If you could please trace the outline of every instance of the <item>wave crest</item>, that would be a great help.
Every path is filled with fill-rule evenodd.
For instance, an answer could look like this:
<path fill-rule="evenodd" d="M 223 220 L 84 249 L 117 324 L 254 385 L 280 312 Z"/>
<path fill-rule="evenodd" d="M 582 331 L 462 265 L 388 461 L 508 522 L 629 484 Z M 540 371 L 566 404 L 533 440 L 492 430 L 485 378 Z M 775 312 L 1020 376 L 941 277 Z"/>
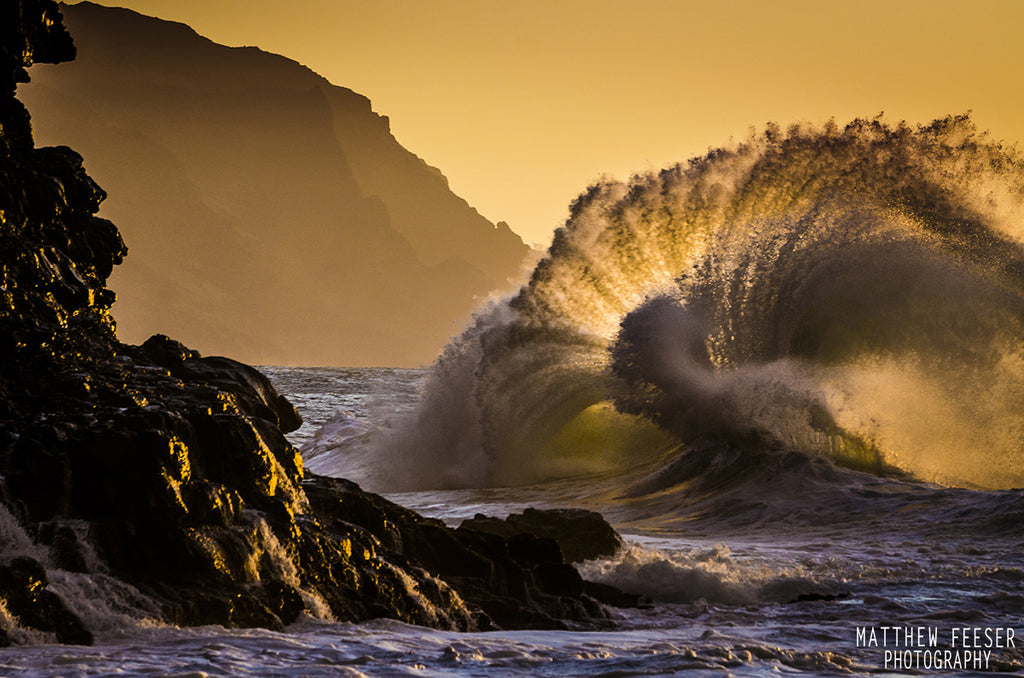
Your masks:
<path fill-rule="evenodd" d="M 370 483 L 391 489 L 521 484 L 579 472 L 607 473 L 657 458 L 673 445 L 703 441 L 760 440 L 866 469 L 897 467 L 931 481 L 990 488 L 1024 485 L 1020 451 L 1024 432 L 1024 167 L 1019 153 L 990 141 L 963 115 L 917 127 L 858 119 L 846 126 L 795 126 L 784 133 L 774 124 L 746 141 L 626 183 L 599 181 L 573 203 L 570 217 L 530 279 L 515 295 L 480 312 L 471 328 L 449 345 L 433 369 L 417 416 L 380 446 L 383 472 Z M 563 445 L 579 429 L 588 445 Z"/>

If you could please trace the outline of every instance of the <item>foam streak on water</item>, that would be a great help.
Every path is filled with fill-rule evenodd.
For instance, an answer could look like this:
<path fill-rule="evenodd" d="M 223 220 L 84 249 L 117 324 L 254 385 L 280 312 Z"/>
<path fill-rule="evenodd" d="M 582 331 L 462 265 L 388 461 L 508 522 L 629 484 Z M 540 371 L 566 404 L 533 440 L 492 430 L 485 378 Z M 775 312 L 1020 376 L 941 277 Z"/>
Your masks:
<path fill-rule="evenodd" d="M 856 646 L 856 627 L 892 626 L 934 628 L 947 639 L 953 627 L 1023 627 L 1024 619 L 1023 571 L 999 566 L 1009 553 L 977 543 L 971 552 L 958 545 L 935 544 L 929 547 L 905 536 L 862 540 L 856 548 L 823 537 L 786 543 L 755 539 L 733 540 L 731 545 L 713 541 L 634 537 L 623 554 L 614 559 L 584 564 L 583 571 L 596 579 L 628 586 L 632 583 L 655 600 L 647 610 L 618 610 L 609 629 L 593 631 L 508 631 L 471 634 L 436 631 L 383 620 L 354 626 L 304 619 L 283 633 L 258 630 L 143 628 L 130 634 L 102 635 L 96 648 L 45 646 L 0 650 L 0 676 L 93 676 L 130 675 L 193 676 L 383 676 L 406 675 L 449 676 L 669 675 L 684 670 L 726 671 L 735 675 L 764 676 L 782 673 L 885 673 L 882 650 Z M 1018 672 L 1024 665 L 1024 652 L 1006 648 L 993 652 L 989 669 Z"/>

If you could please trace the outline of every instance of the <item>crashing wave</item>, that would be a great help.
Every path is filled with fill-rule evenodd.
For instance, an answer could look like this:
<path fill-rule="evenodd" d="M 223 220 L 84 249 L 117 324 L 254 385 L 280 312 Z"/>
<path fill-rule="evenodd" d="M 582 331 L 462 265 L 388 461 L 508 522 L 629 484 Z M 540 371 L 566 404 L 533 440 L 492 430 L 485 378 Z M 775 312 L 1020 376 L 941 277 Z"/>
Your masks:
<path fill-rule="evenodd" d="M 602 180 L 580 196 L 530 280 L 517 294 L 478 313 L 474 324 L 448 346 L 431 371 L 417 416 L 377 445 L 375 470 L 359 479 L 388 490 L 523 484 L 578 473 L 608 473 L 659 458 L 675 446 L 711 441 L 784 447 L 866 470 L 900 469 L 925 480 L 982 488 L 1024 486 L 1020 449 L 1024 434 L 1024 165 L 1018 151 L 988 140 L 964 115 L 916 126 L 861 119 L 842 127 L 795 126 L 784 132 L 774 125 L 746 141 L 626 183 Z"/>

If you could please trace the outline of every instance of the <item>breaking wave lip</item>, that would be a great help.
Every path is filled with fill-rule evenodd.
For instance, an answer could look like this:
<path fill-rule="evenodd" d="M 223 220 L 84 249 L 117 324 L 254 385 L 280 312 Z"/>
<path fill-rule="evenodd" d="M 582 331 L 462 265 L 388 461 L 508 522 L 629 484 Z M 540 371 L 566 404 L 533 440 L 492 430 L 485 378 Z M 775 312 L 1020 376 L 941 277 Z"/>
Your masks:
<path fill-rule="evenodd" d="M 951 116 L 922 126 L 866 120 L 782 130 L 773 124 L 748 140 L 629 182 L 600 181 L 580 196 L 530 280 L 515 294 L 481 309 L 470 327 L 447 346 L 426 380 L 417 413 L 368 444 L 375 463 L 349 472 L 343 455 L 326 470 L 349 475 L 377 490 L 518 486 L 579 474 L 623 474 L 666 458 L 666 474 L 703 446 L 743 451 L 746 459 L 783 450 L 876 474 L 977 489 L 1024 487 L 1024 163 L 1018 151 L 987 139 L 966 116 Z"/>

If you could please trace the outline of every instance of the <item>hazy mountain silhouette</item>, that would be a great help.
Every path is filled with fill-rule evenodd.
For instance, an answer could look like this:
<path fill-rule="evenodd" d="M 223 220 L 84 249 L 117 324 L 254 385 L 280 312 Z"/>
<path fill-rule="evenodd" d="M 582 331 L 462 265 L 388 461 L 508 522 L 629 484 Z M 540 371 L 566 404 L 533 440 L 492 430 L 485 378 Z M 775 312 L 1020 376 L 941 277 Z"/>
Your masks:
<path fill-rule="evenodd" d="M 32 112 L 36 143 L 71 145 L 85 157 L 88 171 L 110 195 L 100 214 L 120 224 L 130 255 L 110 281 L 120 300 L 113 308 L 122 341 L 139 342 L 156 331 L 170 334 L 205 353 L 226 353 L 243 360 L 262 364 L 415 365 L 430 361 L 449 336 L 457 333 L 479 299 L 514 277 L 528 248 L 504 223 L 494 226 L 450 190 L 442 174 L 399 145 L 390 133 L 388 119 L 373 113 L 368 98 L 332 84 L 297 62 L 250 47 L 230 48 L 211 42 L 184 25 L 151 18 L 131 11 L 85 3 L 61 8 L 78 48 L 78 60 L 58 67 L 37 66 L 18 94 Z"/>

